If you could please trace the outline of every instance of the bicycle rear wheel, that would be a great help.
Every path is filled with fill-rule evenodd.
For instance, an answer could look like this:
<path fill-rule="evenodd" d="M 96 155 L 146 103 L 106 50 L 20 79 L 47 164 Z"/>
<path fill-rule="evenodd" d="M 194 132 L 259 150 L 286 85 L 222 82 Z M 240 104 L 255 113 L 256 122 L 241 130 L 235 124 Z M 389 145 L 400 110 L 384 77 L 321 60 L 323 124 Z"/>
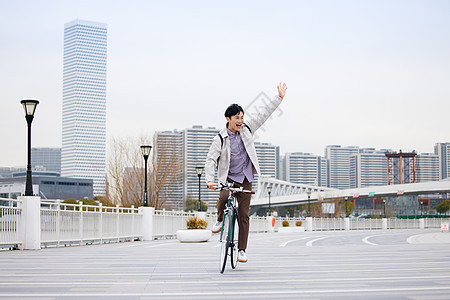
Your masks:
<path fill-rule="evenodd" d="M 221 245 L 220 256 L 219 267 L 220 273 L 223 273 L 225 269 L 228 253 L 228 251 L 230 243 L 229 235 L 230 225 L 230 219 L 231 215 L 229 213 L 225 213 L 223 217 L 223 219 L 222 230 L 220 239 Z"/>
<path fill-rule="evenodd" d="M 238 240 L 239 230 L 237 214 L 236 211 L 233 219 L 230 225 L 230 230 L 233 234 L 231 235 L 230 233 L 230 235 L 232 239 L 230 245 L 230 253 L 231 265 L 232 269 L 235 269 L 237 265 L 238 249 Z"/>

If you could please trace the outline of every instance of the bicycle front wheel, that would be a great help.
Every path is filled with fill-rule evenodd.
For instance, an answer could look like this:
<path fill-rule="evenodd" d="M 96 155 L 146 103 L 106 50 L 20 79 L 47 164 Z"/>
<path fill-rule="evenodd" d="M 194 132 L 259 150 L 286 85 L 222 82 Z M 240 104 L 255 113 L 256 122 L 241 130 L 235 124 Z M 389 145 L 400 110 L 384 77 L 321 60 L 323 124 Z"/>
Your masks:
<path fill-rule="evenodd" d="M 220 273 L 223 273 L 225 269 L 226 265 L 226 264 L 230 242 L 229 235 L 230 223 L 230 219 L 231 215 L 227 213 L 225 213 L 223 217 L 223 220 L 221 234 L 220 239 L 221 245 L 220 256 L 219 267 Z"/>
<path fill-rule="evenodd" d="M 230 250 L 231 254 L 230 252 L 231 265 L 232 269 L 235 269 L 237 265 L 238 249 L 238 240 L 239 230 L 237 214 L 235 211 L 235 214 L 230 225 L 230 235 L 232 239 L 230 245 L 231 249 Z"/>

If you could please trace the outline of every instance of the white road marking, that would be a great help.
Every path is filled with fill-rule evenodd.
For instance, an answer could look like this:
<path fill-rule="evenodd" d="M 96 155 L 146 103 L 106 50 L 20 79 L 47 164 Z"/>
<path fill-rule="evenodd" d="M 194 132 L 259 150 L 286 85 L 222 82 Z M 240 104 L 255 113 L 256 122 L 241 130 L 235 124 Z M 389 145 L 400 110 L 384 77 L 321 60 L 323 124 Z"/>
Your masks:
<path fill-rule="evenodd" d="M 280 243 L 280 247 L 284 247 L 288 244 L 294 242 L 310 238 L 312 237 L 302 237 L 304 238 L 290 240 L 285 242 L 281 244 Z"/>
<path fill-rule="evenodd" d="M 368 241 L 368 239 L 374 237 L 378 235 L 371 235 L 373 236 L 368 236 L 362 239 L 363 242 L 370 245 L 378 245 L 378 244 L 371 242 Z"/>
<path fill-rule="evenodd" d="M 229 296 L 254 295 L 262 295 L 273 294 L 278 295 L 315 294 L 328 294 L 349 293 L 353 295 L 367 293 L 381 293 L 379 292 L 390 293 L 408 292 L 419 291 L 443 291 L 450 290 L 450 287 L 446 286 L 434 287 L 425 286 L 421 287 L 405 287 L 381 288 L 339 289 L 333 289 L 303 290 L 299 289 L 286 291 L 278 289 L 268 290 L 242 291 L 244 290 L 235 291 L 231 289 L 217 292 L 203 292 L 157 293 L 148 292 L 144 293 L 106 293 L 102 292 L 94 293 L 88 293 L 84 292 L 78 293 L 40 293 L 36 292 L 30 293 L 0 293 L 0 296 L 5 297 L 34 297 L 32 298 L 41 297 L 92 297 L 96 296 L 107 297 L 119 296 L 123 297 L 142 296 L 162 297 L 175 296 L 181 297 L 194 296 L 221 296 L 225 295 Z"/>
<path fill-rule="evenodd" d="M 318 238 L 307 242 L 306 245 L 307 246 L 311 247 L 313 243 L 319 240 L 321 240 L 326 238 L 328 237 L 320 237 L 322 238 Z"/>

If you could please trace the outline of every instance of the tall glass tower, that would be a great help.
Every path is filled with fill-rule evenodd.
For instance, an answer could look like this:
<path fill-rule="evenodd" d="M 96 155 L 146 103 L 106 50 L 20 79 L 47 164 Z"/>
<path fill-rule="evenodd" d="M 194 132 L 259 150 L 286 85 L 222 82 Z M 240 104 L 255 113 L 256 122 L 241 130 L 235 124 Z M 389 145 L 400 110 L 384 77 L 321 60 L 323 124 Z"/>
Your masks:
<path fill-rule="evenodd" d="M 106 82 L 107 60 L 107 24 L 79 20 L 75 20 L 65 24 L 64 35 L 63 91 L 62 120 L 62 141 L 61 164 L 61 175 L 67 177 L 94 179 L 94 195 L 105 195 L 106 159 Z"/>

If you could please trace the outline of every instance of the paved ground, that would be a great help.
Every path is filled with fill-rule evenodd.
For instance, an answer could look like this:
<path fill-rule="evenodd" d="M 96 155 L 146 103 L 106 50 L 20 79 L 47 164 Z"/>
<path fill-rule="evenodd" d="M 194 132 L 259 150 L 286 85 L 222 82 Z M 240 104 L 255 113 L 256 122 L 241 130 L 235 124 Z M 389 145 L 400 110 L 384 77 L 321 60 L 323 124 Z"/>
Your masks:
<path fill-rule="evenodd" d="M 47 249 L 36 251 L 0 251 L 0 299 L 9 299 L 221 299 L 387 299 L 450 299 L 450 234 L 432 230 L 381 230 L 375 231 L 279 233 L 265 234 L 250 234 L 249 263 L 239 264 L 237 269 L 227 268 L 223 275 L 218 272 L 219 249 L 216 236 L 210 242 L 198 244 L 182 244 L 174 240 L 128 243 Z"/>

